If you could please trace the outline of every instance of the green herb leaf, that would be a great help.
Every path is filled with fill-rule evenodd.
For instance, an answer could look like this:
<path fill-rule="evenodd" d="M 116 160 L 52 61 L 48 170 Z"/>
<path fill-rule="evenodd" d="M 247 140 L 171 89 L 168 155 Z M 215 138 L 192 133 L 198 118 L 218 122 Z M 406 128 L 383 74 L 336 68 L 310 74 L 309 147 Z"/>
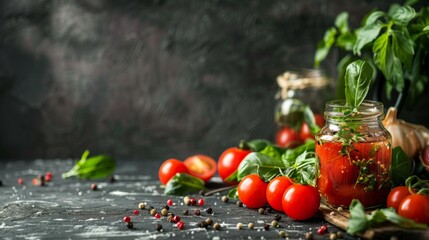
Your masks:
<path fill-rule="evenodd" d="M 264 179 L 268 179 L 275 175 L 276 176 L 280 175 L 281 169 L 285 167 L 282 162 L 274 159 L 271 157 L 262 153 L 252 152 L 246 156 L 240 164 L 238 168 L 238 176 L 237 178 L 239 181 L 246 176 L 253 173 L 258 174 L 260 173 L 263 174 Z"/>
<path fill-rule="evenodd" d="M 357 35 L 357 39 L 354 46 L 353 45 L 353 50 L 354 54 L 361 55 L 361 51 L 364 46 L 376 39 L 384 25 L 380 22 L 375 22 L 364 26 L 363 28 L 359 30 Z"/>
<path fill-rule="evenodd" d="M 392 33 L 392 47 L 395 55 L 407 68 L 407 69 L 411 70 L 412 66 L 412 62 L 414 53 L 414 45 L 413 41 L 406 28 L 404 26 L 400 31 L 398 30 L 393 30 Z"/>
<path fill-rule="evenodd" d="M 311 140 L 308 140 L 303 144 L 293 149 L 288 149 L 282 156 L 282 161 L 285 167 L 293 167 L 299 155 L 300 155 L 307 151 L 314 151 L 315 149 L 315 141 Z"/>
<path fill-rule="evenodd" d="M 90 152 L 87 149 L 83 154 L 81 158 L 75 165 L 72 169 L 67 172 L 62 174 L 62 178 L 75 177 L 82 179 L 98 179 L 107 177 L 111 175 L 116 168 L 116 164 L 115 160 L 111 157 L 106 155 L 99 155 L 88 158 Z"/>
<path fill-rule="evenodd" d="M 174 177 L 169 180 L 164 191 L 164 194 L 169 195 L 177 195 L 182 196 L 188 194 L 197 192 L 201 190 L 205 189 L 204 182 L 204 181 L 198 178 L 185 173 L 177 173 Z"/>
<path fill-rule="evenodd" d="M 319 66 L 321 61 L 322 61 L 326 58 L 328 54 L 330 49 L 335 42 L 335 36 L 337 32 L 336 28 L 332 27 L 325 32 L 324 39 L 318 43 L 316 51 L 314 60 L 315 64 L 315 68 Z"/>
<path fill-rule="evenodd" d="M 263 150 L 266 146 L 271 145 L 273 144 L 267 140 L 263 139 L 255 139 L 253 140 L 247 142 L 247 143 L 250 148 L 255 152 L 259 152 Z"/>
<path fill-rule="evenodd" d="M 229 199 L 238 199 L 238 195 L 237 188 L 238 187 L 233 188 L 229 191 L 227 195 Z"/>
<path fill-rule="evenodd" d="M 235 171 L 223 181 L 228 182 L 235 182 L 239 180 L 237 180 L 238 172 L 236 169 Z"/>
<path fill-rule="evenodd" d="M 389 12 L 389 14 L 393 21 L 398 24 L 402 25 L 406 25 L 416 16 L 416 12 L 415 9 L 410 6 L 400 6 L 394 5 Z"/>
<path fill-rule="evenodd" d="M 273 160 L 281 162 L 281 155 L 282 154 L 278 149 L 273 146 L 268 145 L 261 151 L 259 152 L 261 153 L 271 157 Z"/>
<path fill-rule="evenodd" d="M 361 60 L 357 60 L 348 65 L 345 76 L 345 89 L 346 101 L 349 106 L 353 109 L 359 107 L 365 98 L 368 92 L 370 84 L 372 80 L 374 71 L 371 65 Z"/>
<path fill-rule="evenodd" d="M 340 33 L 345 33 L 349 32 L 348 19 L 348 13 L 346 12 L 342 12 L 336 17 L 335 22 L 335 26 L 339 29 Z"/>
<path fill-rule="evenodd" d="M 424 27 L 422 31 L 425 32 L 425 31 L 429 31 L 429 25 L 425 27 Z"/>
<path fill-rule="evenodd" d="M 362 232 L 378 224 L 383 223 L 387 221 L 392 223 L 400 227 L 406 228 L 421 229 L 427 229 L 428 225 L 424 224 L 417 223 L 412 220 L 398 215 L 393 208 L 378 209 L 374 211 L 368 216 L 365 212 L 364 207 L 357 199 L 353 199 L 351 203 L 349 208 L 350 212 L 350 217 L 349 222 L 347 228 L 347 233 L 351 235 L 355 235 L 357 233 Z"/>
<path fill-rule="evenodd" d="M 408 156 L 400 146 L 396 147 L 392 150 L 392 183 L 396 186 L 404 185 L 405 184 L 405 180 L 413 174 L 413 159 L 410 159 Z"/>
<path fill-rule="evenodd" d="M 375 11 L 371 13 L 366 17 L 366 19 L 364 25 L 365 26 L 374 24 L 376 21 L 382 17 L 386 16 L 385 12 L 379 11 Z"/>

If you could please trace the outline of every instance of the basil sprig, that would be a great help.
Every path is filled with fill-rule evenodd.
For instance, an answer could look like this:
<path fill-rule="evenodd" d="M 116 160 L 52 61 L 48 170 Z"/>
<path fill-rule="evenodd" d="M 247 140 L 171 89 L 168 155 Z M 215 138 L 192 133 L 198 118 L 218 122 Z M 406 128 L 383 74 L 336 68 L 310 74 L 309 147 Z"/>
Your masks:
<path fill-rule="evenodd" d="M 347 233 L 353 235 L 364 231 L 374 226 L 385 222 L 389 222 L 403 228 L 422 229 L 427 229 L 428 225 L 424 224 L 417 223 L 410 219 L 401 216 L 397 214 L 393 208 L 386 208 L 374 210 L 371 214 L 367 215 L 362 204 L 357 200 L 353 199 L 349 207 L 350 211 L 350 219 L 347 228 Z"/>
<path fill-rule="evenodd" d="M 197 192 L 201 190 L 205 189 L 205 185 L 204 181 L 198 178 L 185 173 L 177 173 L 174 177 L 169 180 L 164 191 L 164 194 L 169 195 L 184 195 Z"/>
<path fill-rule="evenodd" d="M 116 163 L 114 159 L 107 155 L 99 155 L 93 156 L 88 158 L 90 153 L 87 149 L 83 154 L 80 160 L 76 163 L 74 167 L 67 172 L 62 174 L 62 178 L 76 177 L 82 179 L 99 179 L 107 177 L 111 175 L 114 171 L 116 167 Z"/>
<path fill-rule="evenodd" d="M 373 76 L 374 70 L 371 65 L 364 61 L 360 60 L 356 60 L 348 65 L 346 69 L 345 78 L 345 91 L 346 101 L 347 105 L 354 109 L 358 108 L 364 100 L 368 92 Z"/>

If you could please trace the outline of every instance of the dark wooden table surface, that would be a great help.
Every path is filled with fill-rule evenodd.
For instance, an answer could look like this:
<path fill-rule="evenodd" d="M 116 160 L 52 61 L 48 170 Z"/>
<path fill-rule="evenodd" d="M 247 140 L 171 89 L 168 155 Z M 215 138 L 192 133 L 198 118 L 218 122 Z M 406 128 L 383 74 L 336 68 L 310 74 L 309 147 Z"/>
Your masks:
<path fill-rule="evenodd" d="M 73 179 L 61 179 L 61 173 L 71 168 L 74 164 L 74 160 L 35 160 L 31 161 L 6 161 L 0 162 L 0 179 L 2 183 L 0 190 L 0 239 L 162 239 L 166 238 L 199 239 L 280 239 L 279 232 L 285 230 L 289 239 L 305 239 L 305 233 L 312 232 L 314 239 L 329 239 L 329 233 L 324 235 L 317 235 L 317 229 L 323 225 L 328 225 L 328 232 L 342 232 L 345 239 L 355 239 L 326 222 L 319 215 L 306 222 L 293 221 L 283 214 L 275 211 L 262 215 L 256 210 L 237 206 L 235 201 L 222 202 L 221 198 L 224 193 L 204 197 L 205 201 L 205 206 L 187 206 L 183 204 L 183 197 L 175 196 L 165 196 L 158 180 L 157 173 L 160 161 L 118 161 L 118 165 L 114 176 L 116 181 L 112 183 L 106 180 L 100 181 L 92 181 Z M 175 203 L 170 208 L 170 212 L 180 215 L 185 223 L 185 230 L 180 230 L 173 224 L 167 221 L 166 216 L 159 219 L 150 216 L 147 210 L 141 210 L 138 216 L 132 214 L 141 201 L 160 210 L 170 198 Z M 54 175 L 53 180 L 44 186 L 37 186 L 32 184 L 32 179 L 43 174 L 47 171 L 51 171 Z M 211 226 L 207 229 L 198 227 L 196 223 L 209 217 L 221 224 L 221 230 L 214 230 Z M 270 224 L 276 214 L 280 214 L 281 219 L 277 228 L 264 229 L 264 223 Z M 127 215 L 131 216 L 134 225 L 132 229 L 127 228 L 122 219 Z M 215 178 L 211 187 L 217 187 L 221 184 L 219 178 Z M 201 209 L 201 216 L 192 215 L 195 209 Z M 254 223 L 255 229 L 249 230 L 246 225 L 250 222 Z M 236 226 L 239 221 L 245 226 L 242 230 L 238 230 Z M 90 188 L 93 183 L 97 184 L 98 190 L 94 191 Z M 18 185 L 18 178 L 24 178 L 24 185 Z M 157 224 L 162 224 L 163 231 L 156 231 Z M 210 207 L 214 210 L 210 215 L 204 211 Z M 189 209 L 190 216 L 184 216 L 182 212 Z M 198 194 L 194 194 L 197 199 L 202 198 Z"/>

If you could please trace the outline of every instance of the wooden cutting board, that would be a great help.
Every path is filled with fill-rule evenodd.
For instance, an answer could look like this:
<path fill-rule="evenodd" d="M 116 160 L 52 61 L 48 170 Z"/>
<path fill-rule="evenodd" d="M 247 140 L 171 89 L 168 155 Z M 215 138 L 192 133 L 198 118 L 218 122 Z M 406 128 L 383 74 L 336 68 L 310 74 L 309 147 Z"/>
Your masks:
<path fill-rule="evenodd" d="M 357 236 L 367 239 L 391 239 L 394 235 L 398 239 L 404 239 L 408 240 L 415 239 L 429 239 L 429 230 L 418 230 L 401 228 L 391 224 L 385 224 L 368 230 L 362 233 Z M 324 219 L 328 222 L 344 230 L 346 230 L 350 216 L 350 214 L 348 210 L 339 211 L 335 208 L 329 206 L 321 202 L 320 210 Z"/>

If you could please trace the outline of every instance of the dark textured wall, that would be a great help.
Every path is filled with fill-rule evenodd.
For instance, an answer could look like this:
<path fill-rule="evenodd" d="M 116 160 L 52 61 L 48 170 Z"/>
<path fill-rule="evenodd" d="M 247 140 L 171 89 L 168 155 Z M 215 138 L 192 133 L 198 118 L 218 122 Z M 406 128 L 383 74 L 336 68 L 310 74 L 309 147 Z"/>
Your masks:
<path fill-rule="evenodd" d="M 339 11 L 349 11 L 352 24 L 357 25 L 364 14 L 375 7 L 385 9 L 390 1 L 332 0 L 221 1 L 194 0 L 166 1 L 160 0 L 142 1 L 96 0 L 57 1 L 35 0 L 14 0 L 0 2 L 0 158 L 50 158 L 77 157 L 87 148 L 96 153 L 108 153 L 121 158 L 159 158 L 174 157 L 183 158 L 191 154 L 202 152 L 217 157 L 223 149 L 237 143 L 240 139 L 271 138 L 274 127 L 273 120 L 274 96 L 277 90 L 275 77 L 292 66 L 311 67 L 316 44 Z M 335 68 L 335 60 L 325 66 Z"/>

